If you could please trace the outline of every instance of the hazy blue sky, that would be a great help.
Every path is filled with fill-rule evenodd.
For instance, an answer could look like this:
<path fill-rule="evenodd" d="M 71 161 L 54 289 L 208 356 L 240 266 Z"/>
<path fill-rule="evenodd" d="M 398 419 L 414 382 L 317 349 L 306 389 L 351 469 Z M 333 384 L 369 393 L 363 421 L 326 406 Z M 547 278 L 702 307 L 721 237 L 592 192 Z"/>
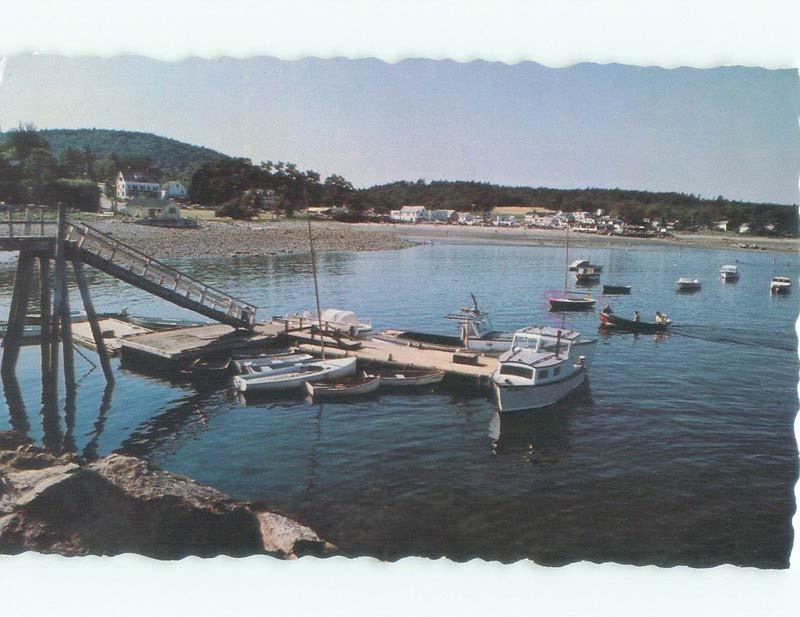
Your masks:
<path fill-rule="evenodd" d="M 0 88 L 0 121 L 5 130 L 23 120 L 43 128 L 94 127 L 148 131 L 258 160 L 289 160 L 323 173 L 340 173 L 360 186 L 400 179 L 474 179 L 501 183 L 561 187 L 618 187 L 677 191 L 758 201 L 798 203 L 800 84 L 796 71 L 733 67 L 710 69 L 670 69 L 590 64 L 554 69 L 530 62 L 514 63 L 411 60 L 391 64 L 378 60 L 280 60 L 268 57 L 167 62 L 140 57 L 80 58 L 40 55 L 10 56 Z"/>

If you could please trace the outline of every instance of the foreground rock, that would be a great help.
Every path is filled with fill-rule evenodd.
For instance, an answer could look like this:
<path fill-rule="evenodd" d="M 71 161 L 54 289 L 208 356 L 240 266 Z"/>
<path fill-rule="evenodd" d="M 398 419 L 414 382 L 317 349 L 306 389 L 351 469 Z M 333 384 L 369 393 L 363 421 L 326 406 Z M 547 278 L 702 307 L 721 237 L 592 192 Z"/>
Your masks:
<path fill-rule="evenodd" d="M 156 469 L 141 459 L 114 454 L 88 464 L 82 464 L 71 455 L 56 456 L 32 445 L 30 441 L 12 432 L 0 433 L 0 553 L 17 553 L 29 550 L 66 555 L 112 555 L 131 552 L 164 559 L 176 559 L 191 555 L 207 557 L 219 555 L 244 556 L 265 553 L 287 558 L 308 554 L 323 555 L 335 548 L 317 536 L 314 531 L 288 518 L 233 499 L 214 489 L 199 484 L 188 478 Z"/>

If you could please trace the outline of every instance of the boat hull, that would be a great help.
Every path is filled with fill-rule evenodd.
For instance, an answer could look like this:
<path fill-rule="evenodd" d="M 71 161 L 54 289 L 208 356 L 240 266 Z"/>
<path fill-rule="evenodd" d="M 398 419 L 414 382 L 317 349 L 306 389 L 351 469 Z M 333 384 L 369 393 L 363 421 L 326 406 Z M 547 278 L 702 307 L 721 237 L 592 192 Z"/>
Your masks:
<path fill-rule="evenodd" d="M 357 396 L 361 396 L 375 392 L 379 387 L 381 380 L 381 376 L 377 376 L 364 380 L 360 383 L 351 385 L 347 384 L 340 384 L 336 385 L 306 381 L 305 386 L 307 393 L 315 400 L 335 400 L 348 398 Z"/>
<path fill-rule="evenodd" d="M 669 328 L 669 323 L 663 324 L 659 324 L 644 322 L 638 322 L 602 312 L 598 315 L 602 327 L 618 329 L 618 330 L 632 332 L 655 333 L 666 332 Z"/>
<path fill-rule="evenodd" d="M 249 379 L 241 376 L 234 377 L 234 386 L 239 392 L 252 393 L 283 391 L 302 388 L 306 382 L 313 381 L 332 380 L 352 376 L 356 371 L 356 357 L 305 364 L 302 368 L 305 369 L 294 374 L 281 372 L 277 372 L 271 376 L 269 374 L 257 376 Z M 314 367 L 321 370 L 313 371 Z"/>
<path fill-rule="evenodd" d="M 416 375 L 404 373 L 401 369 L 395 372 L 388 371 L 380 373 L 381 383 L 381 388 L 407 388 L 427 386 L 438 384 L 444 379 L 445 373 L 442 371 L 431 371 Z"/>
<path fill-rule="evenodd" d="M 771 293 L 777 295 L 786 295 L 790 294 L 791 290 L 791 286 L 782 286 L 784 285 L 777 286 L 773 285 L 770 289 Z"/>
<path fill-rule="evenodd" d="M 629 295 L 631 292 L 631 287 L 629 286 L 603 285 L 603 294 L 610 295 Z"/>
<path fill-rule="evenodd" d="M 580 300 L 558 299 L 550 299 L 549 302 L 551 311 L 585 311 L 594 309 L 596 302 L 595 300 Z"/>
<path fill-rule="evenodd" d="M 543 408 L 554 404 L 563 399 L 584 382 L 587 370 L 583 367 L 579 367 L 572 374 L 561 381 L 539 385 L 508 385 L 493 383 L 497 406 L 500 413 L 519 412 Z"/>

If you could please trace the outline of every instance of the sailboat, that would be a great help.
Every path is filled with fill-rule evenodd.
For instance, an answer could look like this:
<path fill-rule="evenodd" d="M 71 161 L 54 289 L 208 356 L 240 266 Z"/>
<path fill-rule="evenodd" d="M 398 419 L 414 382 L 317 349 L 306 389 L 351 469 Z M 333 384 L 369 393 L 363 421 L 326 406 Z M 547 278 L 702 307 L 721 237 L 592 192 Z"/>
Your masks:
<path fill-rule="evenodd" d="M 306 387 L 307 382 L 330 381 L 341 378 L 351 377 L 355 374 L 357 359 L 353 357 L 326 359 L 325 344 L 324 337 L 320 336 L 321 360 L 314 362 L 299 362 L 294 365 L 286 365 L 262 371 L 254 374 L 242 375 L 234 377 L 234 385 L 237 390 L 244 393 L 251 392 L 280 391 Z M 320 304 L 315 255 L 311 225 L 311 217 L 307 216 L 310 250 L 319 332 L 323 333 L 322 314 Z M 306 208 L 308 212 L 308 202 L 304 185 L 304 195 Z"/>
<path fill-rule="evenodd" d="M 588 294 L 584 294 L 576 292 L 572 292 L 568 290 L 569 254 L 569 227 L 567 224 L 566 231 L 566 236 L 565 251 L 566 255 L 564 279 L 564 293 L 548 298 L 551 311 L 574 311 L 591 310 L 595 307 L 596 301 Z"/>

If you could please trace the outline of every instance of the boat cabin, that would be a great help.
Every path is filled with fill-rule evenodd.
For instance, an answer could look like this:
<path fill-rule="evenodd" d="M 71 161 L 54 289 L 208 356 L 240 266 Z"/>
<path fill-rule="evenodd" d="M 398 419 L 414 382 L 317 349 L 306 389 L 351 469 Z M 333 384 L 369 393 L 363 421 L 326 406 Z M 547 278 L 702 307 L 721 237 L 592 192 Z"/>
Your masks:
<path fill-rule="evenodd" d="M 544 382 L 558 381 L 563 378 L 562 374 L 563 366 L 571 356 L 572 346 L 580 336 L 579 332 L 548 327 L 528 327 L 515 332 L 510 350 L 501 355 L 498 376 L 501 380 L 511 377 L 521 378 L 535 386 Z"/>

